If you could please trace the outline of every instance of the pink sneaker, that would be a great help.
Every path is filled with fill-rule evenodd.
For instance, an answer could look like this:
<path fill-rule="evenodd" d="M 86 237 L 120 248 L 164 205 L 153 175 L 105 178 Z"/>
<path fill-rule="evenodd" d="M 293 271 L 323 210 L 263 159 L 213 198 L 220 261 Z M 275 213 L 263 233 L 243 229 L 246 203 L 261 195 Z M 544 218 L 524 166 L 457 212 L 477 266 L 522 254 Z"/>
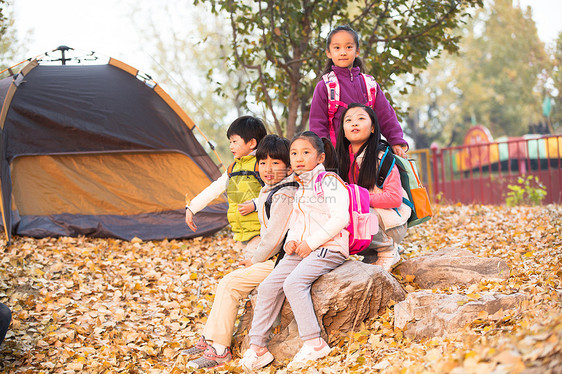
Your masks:
<path fill-rule="evenodd" d="M 302 368 L 305 366 L 308 361 L 315 361 L 328 355 L 331 351 L 331 349 L 323 339 L 322 342 L 323 344 L 318 347 L 314 347 L 307 344 L 304 344 L 297 354 L 294 357 L 287 367 L 287 369 L 292 370 Z"/>
<path fill-rule="evenodd" d="M 391 270 L 401 261 L 400 255 L 396 247 L 392 251 L 378 252 L 378 258 L 375 264 L 384 268 L 387 272 L 391 272 Z"/>
<path fill-rule="evenodd" d="M 248 349 L 244 354 L 242 358 L 240 359 L 239 364 L 245 371 L 250 372 L 262 368 L 266 366 L 274 360 L 273 355 L 267 350 L 263 355 L 259 356 L 257 354 L 253 349 Z"/>
<path fill-rule="evenodd" d="M 187 349 L 180 352 L 182 354 L 191 356 L 195 355 L 199 355 L 204 353 L 206 349 L 210 346 L 205 339 L 203 335 L 200 339 L 193 347 Z"/>
<path fill-rule="evenodd" d="M 200 358 L 194 360 L 188 361 L 187 367 L 192 368 L 198 369 L 207 368 L 213 368 L 224 364 L 232 360 L 231 349 L 227 347 L 222 355 L 218 355 L 214 347 L 209 345 L 208 347 Z"/>

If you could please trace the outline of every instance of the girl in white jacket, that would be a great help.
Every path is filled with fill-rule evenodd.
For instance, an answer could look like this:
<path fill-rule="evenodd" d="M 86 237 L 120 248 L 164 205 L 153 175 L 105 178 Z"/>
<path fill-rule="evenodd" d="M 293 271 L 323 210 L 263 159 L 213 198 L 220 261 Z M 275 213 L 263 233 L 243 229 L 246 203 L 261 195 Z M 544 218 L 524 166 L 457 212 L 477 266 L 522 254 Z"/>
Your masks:
<path fill-rule="evenodd" d="M 405 236 L 407 229 L 407 221 L 411 214 L 411 209 L 404 203 L 403 198 L 407 198 L 407 193 L 402 187 L 398 168 L 395 164 L 380 189 L 376 185 L 380 160 L 389 143 L 381 141 L 379 125 L 375 113 L 371 107 L 357 103 L 353 103 L 344 111 L 338 137 L 337 152 L 341 177 L 347 182 L 359 185 L 370 191 L 370 206 L 378 217 L 379 225 L 379 231 L 374 237 L 369 247 L 360 253 L 364 258 L 364 262 L 370 263 L 376 260 L 375 264 L 380 266 L 389 271 L 400 259 L 397 246 Z"/>
<path fill-rule="evenodd" d="M 324 163 L 327 154 L 333 154 L 333 147 L 326 153 L 325 146 L 331 147 L 329 140 L 322 141 L 314 132 L 306 131 L 294 137 L 290 147 L 290 159 L 295 178 L 299 184 L 295 197 L 285 249 L 286 255 L 268 277 L 260 284 L 250 333 L 250 346 L 239 363 L 245 370 L 253 370 L 263 367 L 272 361 L 273 357 L 266 347 L 267 339 L 272 326 L 282 306 L 285 296 L 289 302 L 299 329 L 299 335 L 305 343 L 289 365 L 289 369 L 300 366 L 310 360 L 316 360 L 327 355 L 331 350 L 321 336 L 321 330 L 316 317 L 310 293 L 312 283 L 322 275 L 342 264 L 349 255 L 349 233 L 344 228 L 349 224 L 349 196 L 343 181 L 335 173 L 327 173 L 322 179 L 321 194 L 313 186 L 319 174 L 325 171 Z"/>

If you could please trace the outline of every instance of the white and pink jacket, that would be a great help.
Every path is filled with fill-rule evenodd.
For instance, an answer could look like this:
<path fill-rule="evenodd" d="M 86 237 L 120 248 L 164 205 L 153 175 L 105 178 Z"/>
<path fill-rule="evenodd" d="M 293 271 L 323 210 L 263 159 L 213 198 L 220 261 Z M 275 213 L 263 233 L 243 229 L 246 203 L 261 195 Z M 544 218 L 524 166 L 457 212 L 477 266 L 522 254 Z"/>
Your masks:
<path fill-rule="evenodd" d="M 323 195 L 317 195 L 313 185 L 319 173 L 325 171 L 324 165 L 320 164 L 312 170 L 295 177 L 299 185 L 294 198 L 293 210 L 286 242 L 293 241 L 305 241 L 313 251 L 319 248 L 325 248 L 342 253 L 345 257 L 349 256 L 349 233 L 345 228 L 349 222 L 349 195 L 343 181 L 338 177 L 328 174 L 322 180 Z"/>

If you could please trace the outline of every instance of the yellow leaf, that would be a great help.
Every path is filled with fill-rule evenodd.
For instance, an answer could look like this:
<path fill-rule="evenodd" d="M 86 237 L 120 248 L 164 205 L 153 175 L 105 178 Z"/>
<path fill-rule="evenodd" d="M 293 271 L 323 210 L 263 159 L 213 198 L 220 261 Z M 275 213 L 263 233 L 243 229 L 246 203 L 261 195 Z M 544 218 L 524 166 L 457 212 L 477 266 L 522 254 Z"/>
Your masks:
<path fill-rule="evenodd" d="M 66 305 L 70 303 L 71 303 L 72 300 L 70 298 L 66 297 L 63 297 L 58 300 L 58 304 L 62 305 Z"/>
<path fill-rule="evenodd" d="M 480 299 L 481 297 L 481 295 L 477 293 L 471 293 L 467 295 L 467 296 L 470 301 Z"/>
<path fill-rule="evenodd" d="M 482 319 L 486 319 L 488 316 L 488 312 L 487 312 L 483 310 L 478 313 L 478 318 Z"/>

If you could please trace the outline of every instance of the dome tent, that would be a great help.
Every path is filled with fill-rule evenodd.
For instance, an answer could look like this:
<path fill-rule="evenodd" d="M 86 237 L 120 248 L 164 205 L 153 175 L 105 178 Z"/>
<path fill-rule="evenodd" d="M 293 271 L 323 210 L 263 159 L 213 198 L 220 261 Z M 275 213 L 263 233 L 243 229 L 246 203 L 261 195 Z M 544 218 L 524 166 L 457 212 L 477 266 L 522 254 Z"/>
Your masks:
<path fill-rule="evenodd" d="M 0 99 L 2 106 L 0 117 L 1 193 L 2 223 L 9 242 L 12 234 L 36 237 L 59 236 L 74 236 L 111 237 L 129 240 L 136 237 L 146 240 L 186 238 L 213 233 L 226 225 L 227 199 L 218 199 L 196 216 L 198 231 L 194 234 L 185 223 L 185 200 L 195 196 L 220 175 L 220 171 L 193 134 L 196 126 L 183 110 L 154 82 L 130 66 L 114 59 L 105 64 L 65 64 L 63 49 L 63 64 L 54 65 L 35 59 L 24 66 L 17 75 L 0 80 Z"/>

